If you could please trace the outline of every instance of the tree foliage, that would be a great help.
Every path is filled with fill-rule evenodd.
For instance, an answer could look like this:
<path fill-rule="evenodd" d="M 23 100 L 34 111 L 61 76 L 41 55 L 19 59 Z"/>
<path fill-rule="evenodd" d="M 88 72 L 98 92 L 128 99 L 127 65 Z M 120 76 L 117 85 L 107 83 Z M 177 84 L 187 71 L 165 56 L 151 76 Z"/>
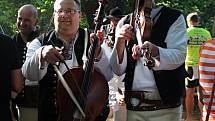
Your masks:
<path fill-rule="evenodd" d="M 46 31 L 49 29 L 53 28 L 53 26 L 51 20 L 53 12 L 53 6 L 54 0 L 0 0 L 0 31 L 3 30 L 6 34 L 13 35 L 16 30 L 16 22 L 17 10 L 24 4 L 28 4 L 28 3 L 32 4 L 36 6 L 39 12 L 40 21 L 39 26 L 38 26 L 41 31 Z M 200 16 L 202 21 L 201 22 L 203 27 L 208 28 L 206 29 L 211 30 L 214 18 L 215 8 L 214 9 L 215 4 L 214 0 L 157 0 L 158 5 L 162 4 L 179 9 L 181 11 L 182 11 L 185 16 L 189 13 L 194 11 L 199 13 Z M 93 20 L 94 16 L 93 15 L 98 7 L 98 5 L 97 0 L 81 0 L 82 4 L 82 8 L 83 16 L 80 25 L 82 27 L 87 27 L 92 28 L 94 27 Z M 105 8 L 105 12 L 106 16 L 108 14 L 110 9 L 117 6 L 121 8 L 122 9 L 124 14 L 128 14 L 128 13 L 132 12 L 133 6 L 133 1 L 135 0 L 108 0 L 108 6 L 107 4 Z"/>

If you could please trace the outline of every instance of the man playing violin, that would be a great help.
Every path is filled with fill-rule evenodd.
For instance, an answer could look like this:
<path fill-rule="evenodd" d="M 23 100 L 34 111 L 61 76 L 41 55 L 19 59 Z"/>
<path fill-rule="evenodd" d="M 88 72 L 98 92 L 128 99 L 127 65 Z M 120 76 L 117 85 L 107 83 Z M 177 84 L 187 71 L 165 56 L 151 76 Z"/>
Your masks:
<path fill-rule="evenodd" d="M 58 84 L 62 82 L 57 81 L 59 76 L 54 70 L 54 67 L 58 67 L 59 71 L 63 74 L 70 70 L 67 68 L 72 69 L 76 67 L 82 67 L 85 63 L 86 56 L 91 42 L 88 38 L 90 38 L 88 31 L 83 29 L 79 28 L 79 24 L 81 16 L 81 7 L 80 0 L 56 0 L 54 4 L 54 14 L 53 12 L 54 19 L 54 23 L 55 29 L 33 40 L 30 44 L 28 48 L 26 59 L 22 69 L 24 75 L 27 79 L 35 81 L 39 81 L 39 98 L 38 121 L 70 121 L 74 119 L 73 114 L 69 114 L 70 117 L 63 117 L 59 118 L 59 114 L 64 115 L 70 106 L 66 106 L 64 110 L 60 109 L 57 100 L 59 100 L 56 95 L 58 95 L 57 88 L 58 90 Z M 99 41 L 97 46 L 95 50 L 95 56 L 94 69 L 104 75 L 106 80 L 110 80 L 112 76 L 110 66 L 109 68 L 108 60 L 100 45 L 101 45 L 102 41 Z M 61 99 L 64 101 L 63 103 L 67 104 L 67 99 Z M 73 73 L 73 76 L 76 77 L 79 73 Z"/>
<path fill-rule="evenodd" d="M 135 9 L 139 11 L 135 13 L 140 17 L 135 19 L 137 20 L 136 24 L 129 24 L 132 16 L 132 14 L 128 15 L 120 20 L 116 29 L 116 42 L 114 46 L 110 61 L 113 71 L 119 75 L 125 74 L 124 83 L 125 81 L 125 100 L 127 108 L 127 121 L 156 121 L 160 120 L 165 121 L 180 121 L 182 117 L 182 99 L 185 91 L 184 86 L 185 72 L 184 63 L 186 56 L 187 37 L 186 32 L 186 24 L 182 13 L 175 9 L 163 6 L 156 8 L 154 0 L 139 0 L 139 5 Z M 144 10 L 151 10 L 150 12 Z M 145 21 L 149 19 L 152 21 Z M 150 28 L 143 28 L 148 26 Z M 147 33 L 150 36 L 146 36 Z M 148 15 L 150 16 L 143 16 Z"/>
<path fill-rule="evenodd" d="M 124 100 L 124 84 L 122 81 L 124 77 L 124 75 L 120 76 L 114 75 L 112 79 L 108 82 L 109 86 L 109 98 L 110 114 L 108 114 L 113 116 L 113 121 L 126 121 L 126 108 Z M 108 20 L 109 24 L 104 27 L 107 32 L 105 38 L 105 44 L 101 45 L 104 46 L 105 46 L 106 50 L 105 52 L 107 53 L 108 57 L 110 57 L 113 47 L 115 40 L 115 30 L 117 25 L 119 21 L 123 16 L 123 12 L 122 11 L 119 7 L 114 7 L 116 8 L 111 9 L 108 16 L 106 16 L 107 20 Z"/>

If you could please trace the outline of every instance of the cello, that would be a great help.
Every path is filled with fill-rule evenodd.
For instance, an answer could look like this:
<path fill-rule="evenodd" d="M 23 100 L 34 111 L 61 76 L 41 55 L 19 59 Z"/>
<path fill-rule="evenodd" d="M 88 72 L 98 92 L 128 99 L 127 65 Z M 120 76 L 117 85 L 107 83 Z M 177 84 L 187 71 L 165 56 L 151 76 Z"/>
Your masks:
<path fill-rule="evenodd" d="M 57 120 L 60 121 L 94 121 L 96 118 L 101 112 L 104 106 L 108 100 L 109 92 L 108 84 L 107 82 L 101 73 L 97 72 L 94 68 L 95 51 L 98 44 L 98 40 L 99 39 L 95 38 L 89 49 L 88 56 L 88 57 L 85 64 L 85 68 L 81 67 L 70 69 L 66 66 L 66 63 L 64 63 L 68 70 L 63 76 L 62 80 L 60 79 L 61 83 L 58 83 L 57 90 L 57 100 L 56 100 L 58 107 L 58 113 L 59 115 Z M 104 9 L 104 6 L 107 2 L 104 0 L 99 0 L 99 7 L 97 11 L 96 22 L 94 33 L 101 27 L 102 23 L 102 17 Z M 64 79 L 66 84 L 69 87 L 65 87 L 65 85 L 63 81 L 62 81 Z M 58 77 L 60 77 L 58 73 L 57 71 Z M 57 70 L 55 65 L 55 70 Z M 76 104 L 78 101 L 78 105 Z M 72 98 L 77 97 L 74 99 Z"/>

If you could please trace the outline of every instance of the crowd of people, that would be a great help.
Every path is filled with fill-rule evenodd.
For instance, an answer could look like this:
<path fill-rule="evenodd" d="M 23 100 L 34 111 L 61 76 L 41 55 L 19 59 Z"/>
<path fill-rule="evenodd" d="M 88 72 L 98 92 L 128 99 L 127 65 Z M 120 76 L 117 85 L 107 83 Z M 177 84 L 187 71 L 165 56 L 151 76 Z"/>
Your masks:
<path fill-rule="evenodd" d="M 156 0 L 149 0 L 150 6 L 148 17 L 143 8 L 146 7 L 145 0 L 140 0 L 135 12 L 125 15 L 122 8 L 114 7 L 105 18 L 101 27 L 93 32 L 86 28 L 80 28 L 79 24 L 81 17 L 81 4 L 80 0 L 55 0 L 53 8 L 53 17 L 54 29 L 44 33 L 40 33 L 36 26 L 39 20 L 37 8 L 30 4 L 23 5 L 18 11 L 16 25 L 19 32 L 11 37 L 0 33 L 0 42 L 2 46 L 0 53 L 5 58 L 0 61 L 0 100 L 0 121 L 69 121 L 73 120 L 96 121 L 106 121 L 109 115 L 113 115 L 113 121 L 182 121 L 183 109 L 186 109 L 185 121 L 193 121 L 192 116 L 194 104 L 194 96 L 197 91 L 198 103 L 202 121 L 215 121 L 215 99 L 214 95 L 215 85 L 215 53 L 215 40 L 207 30 L 201 26 L 200 18 L 196 12 L 188 14 L 186 20 L 182 11 L 166 6 L 156 6 Z M 94 23 L 99 25 L 102 23 Z"/>

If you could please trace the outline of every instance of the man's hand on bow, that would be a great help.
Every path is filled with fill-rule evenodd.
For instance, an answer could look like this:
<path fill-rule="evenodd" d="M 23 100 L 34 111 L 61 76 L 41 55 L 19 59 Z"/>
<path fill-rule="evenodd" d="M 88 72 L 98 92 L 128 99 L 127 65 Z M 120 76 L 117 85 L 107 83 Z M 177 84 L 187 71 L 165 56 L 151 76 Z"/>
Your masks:
<path fill-rule="evenodd" d="M 55 64 L 57 62 L 63 62 L 64 60 L 63 56 L 61 55 L 62 51 L 63 50 L 57 47 L 53 47 L 52 45 L 46 45 L 46 47 L 45 45 L 41 51 L 41 57 L 43 58 L 40 58 L 51 64 Z"/>

